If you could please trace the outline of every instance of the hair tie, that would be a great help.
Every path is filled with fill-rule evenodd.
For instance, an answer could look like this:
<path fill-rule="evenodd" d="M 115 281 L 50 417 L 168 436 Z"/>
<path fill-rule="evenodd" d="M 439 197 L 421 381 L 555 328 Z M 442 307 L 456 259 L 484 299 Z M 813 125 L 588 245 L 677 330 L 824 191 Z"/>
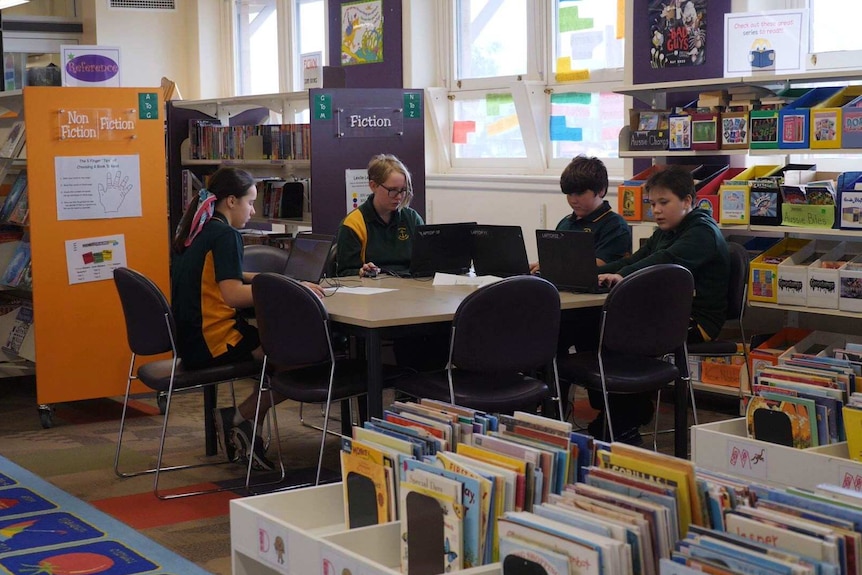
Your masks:
<path fill-rule="evenodd" d="M 216 196 L 204 188 L 199 191 L 197 207 L 193 218 L 188 236 L 184 243 L 185 247 L 189 247 L 195 238 L 200 232 L 205 224 L 212 216 L 214 212 L 214 207 L 216 200 Z"/>

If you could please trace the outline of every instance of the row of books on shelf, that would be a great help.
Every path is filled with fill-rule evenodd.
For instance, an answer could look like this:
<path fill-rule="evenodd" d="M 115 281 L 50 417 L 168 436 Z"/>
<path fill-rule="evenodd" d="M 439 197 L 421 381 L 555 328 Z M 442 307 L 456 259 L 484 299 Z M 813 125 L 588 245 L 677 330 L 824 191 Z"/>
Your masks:
<path fill-rule="evenodd" d="M 341 457 L 345 512 L 348 529 L 399 521 L 401 569 L 404 574 L 438 574 L 499 562 L 504 574 L 605 575 L 645 575 L 689 573 L 688 568 L 714 574 L 862 575 L 862 500 L 858 493 L 828 485 L 819 486 L 817 493 L 770 488 L 727 475 L 695 469 L 694 463 L 624 444 L 602 442 L 572 430 L 572 425 L 531 414 L 493 415 L 437 401 L 421 400 L 417 403 L 395 402 L 383 417 L 353 428 L 352 437 L 343 439 Z"/>
<path fill-rule="evenodd" d="M 279 178 L 267 178 L 257 182 L 258 200 L 255 211 L 259 211 L 259 215 L 266 218 L 279 218 L 298 219 L 302 218 L 310 184 L 310 179 L 301 179 L 287 180 Z M 261 210 L 257 209 L 258 204 Z"/>
<path fill-rule="evenodd" d="M 21 170 L 15 178 L 0 208 L 0 225 L 8 223 L 24 226 L 29 224 L 29 204 L 28 181 L 26 170 Z"/>
<path fill-rule="evenodd" d="M 299 160 L 310 160 L 310 124 L 304 124 L 224 126 L 217 120 L 189 120 L 189 158 L 201 160 L 244 159 Z"/>
<path fill-rule="evenodd" d="M 808 88 L 789 88 L 775 93 L 750 86 L 738 86 L 726 90 L 702 92 L 697 100 L 670 110 L 633 110 L 630 114 L 629 131 L 630 135 L 629 150 L 680 150 L 755 149 L 862 148 L 862 90 L 857 86 L 843 86 Z"/>

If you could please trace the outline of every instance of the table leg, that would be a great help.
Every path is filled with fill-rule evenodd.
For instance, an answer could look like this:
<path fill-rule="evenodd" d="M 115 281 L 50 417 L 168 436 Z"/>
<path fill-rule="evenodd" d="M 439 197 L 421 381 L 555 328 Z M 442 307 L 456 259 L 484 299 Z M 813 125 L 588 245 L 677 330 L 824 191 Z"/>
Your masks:
<path fill-rule="evenodd" d="M 680 376 L 676 381 L 674 387 L 675 400 L 674 413 L 674 455 L 679 458 L 688 459 L 688 437 L 689 433 L 688 424 L 688 387 L 690 384 L 690 377 L 688 373 L 688 369 L 687 358 L 684 352 L 681 350 L 675 353 L 675 365 L 680 366 Z"/>
<path fill-rule="evenodd" d="M 382 390 L 382 372 L 381 343 L 379 331 L 374 329 L 369 329 L 366 334 L 365 339 L 365 347 L 367 366 L 368 404 L 367 408 L 368 412 L 368 417 L 382 417 L 383 411 Z"/>

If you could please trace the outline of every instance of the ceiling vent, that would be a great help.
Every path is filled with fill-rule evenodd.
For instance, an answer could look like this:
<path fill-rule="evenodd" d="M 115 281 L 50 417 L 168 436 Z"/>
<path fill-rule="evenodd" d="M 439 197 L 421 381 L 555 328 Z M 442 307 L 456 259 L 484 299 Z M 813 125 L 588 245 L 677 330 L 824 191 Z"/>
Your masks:
<path fill-rule="evenodd" d="M 176 10 L 176 4 L 175 0 L 109 0 L 109 8 L 114 9 L 156 10 Z"/>

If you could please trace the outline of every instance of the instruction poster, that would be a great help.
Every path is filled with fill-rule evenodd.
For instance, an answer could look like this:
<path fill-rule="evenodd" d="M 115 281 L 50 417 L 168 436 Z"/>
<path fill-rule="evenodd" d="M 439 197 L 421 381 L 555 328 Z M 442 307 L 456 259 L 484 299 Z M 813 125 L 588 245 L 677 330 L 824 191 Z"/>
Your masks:
<path fill-rule="evenodd" d="M 72 240 L 65 241 L 68 277 L 70 285 L 81 283 L 113 279 L 113 272 L 115 268 L 127 266 L 125 239 L 123 234 Z"/>
<path fill-rule="evenodd" d="M 345 169 L 345 176 L 346 198 L 346 211 L 348 213 L 357 208 L 372 194 L 369 184 L 367 169 Z"/>
<path fill-rule="evenodd" d="M 140 164 L 138 155 L 125 155 L 121 156 L 55 156 L 55 170 L 58 220 L 75 220 L 138 217 L 142 216 L 141 195 Z"/>
<path fill-rule="evenodd" d="M 756 73 L 785 74 L 801 72 L 805 69 L 805 56 L 808 46 L 806 16 L 806 10 L 779 10 L 751 13 L 725 13 L 725 40 L 724 77 L 752 75 Z"/>

